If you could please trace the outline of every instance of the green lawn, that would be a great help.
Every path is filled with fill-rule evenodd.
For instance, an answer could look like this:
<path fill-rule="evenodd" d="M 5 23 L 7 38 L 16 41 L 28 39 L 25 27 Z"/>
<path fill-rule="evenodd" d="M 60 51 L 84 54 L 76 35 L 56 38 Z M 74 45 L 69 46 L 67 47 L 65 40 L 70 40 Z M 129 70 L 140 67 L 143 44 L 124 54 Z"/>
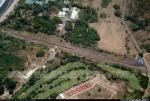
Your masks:
<path fill-rule="evenodd" d="M 57 95 L 62 92 L 66 89 L 67 89 L 73 86 L 74 85 L 78 84 L 87 80 L 87 78 L 85 76 L 87 72 L 89 76 L 90 75 L 94 73 L 88 69 L 85 69 L 86 65 L 82 63 L 76 62 L 72 62 L 74 63 L 69 63 L 54 70 L 47 74 L 46 74 L 40 78 L 40 79 L 35 82 L 33 86 L 27 87 L 27 85 L 20 90 L 20 92 L 16 93 L 15 97 L 20 99 L 27 98 L 33 98 L 42 99 L 47 98 L 56 94 Z"/>
<path fill-rule="evenodd" d="M 141 90 L 142 88 L 140 84 L 140 80 L 136 77 L 137 76 L 129 71 L 120 69 L 113 67 L 110 66 L 103 63 L 98 63 L 98 67 L 99 67 L 103 70 L 108 72 L 118 77 L 119 78 L 124 79 L 128 81 L 130 86 L 133 88 L 137 90 Z"/>

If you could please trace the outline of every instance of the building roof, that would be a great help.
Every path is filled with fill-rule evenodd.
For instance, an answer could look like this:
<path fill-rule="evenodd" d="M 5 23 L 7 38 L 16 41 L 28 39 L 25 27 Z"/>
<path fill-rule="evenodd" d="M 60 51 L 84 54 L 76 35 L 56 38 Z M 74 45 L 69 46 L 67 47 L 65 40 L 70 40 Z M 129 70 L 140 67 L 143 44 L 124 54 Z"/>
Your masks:
<path fill-rule="evenodd" d="M 62 11 L 68 12 L 70 9 L 68 8 L 62 8 Z"/>
<path fill-rule="evenodd" d="M 66 5 L 70 4 L 70 1 L 68 0 L 64 0 L 64 4 Z"/>
<path fill-rule="evenodd" d="M 58 15 L 60 17 L 65 17 L 66 13 L 67 12 L 61 11 L 60 11 Z"/>
<path fill-rule="evenodd" d="M 0 7 L 3 5 L 6 0 L 0 0 Z"/>
<path fill-rule="evenodd" d="M 142 57 L 141 57 L 137 55 L 136 58 L 136 64 L 139 65 L 144 65 L 144 61 L 143 61 Z"/>
<path fill-rule="evenodd" d="M 77 19 L 78 17 L 79 9 L 77 7 L 73 7 L 70 19 L 73 20 Z"/>
<path fill-rule="evenodd" d="M 26 0 L 25 3 L 28 4 L 33 4 L 34 2 L 34 0 Z"/>
<path fill-rule="evenodd" d="M 50 1 L 50 0 L 27 0 L 25 1 L 26 4 L 32 4 L 34 3 L 39 5 L 43 5 L 44 3 L 48 3 L 48 1 Z M 52 1 L 52 0 L 51 1 Z"/>

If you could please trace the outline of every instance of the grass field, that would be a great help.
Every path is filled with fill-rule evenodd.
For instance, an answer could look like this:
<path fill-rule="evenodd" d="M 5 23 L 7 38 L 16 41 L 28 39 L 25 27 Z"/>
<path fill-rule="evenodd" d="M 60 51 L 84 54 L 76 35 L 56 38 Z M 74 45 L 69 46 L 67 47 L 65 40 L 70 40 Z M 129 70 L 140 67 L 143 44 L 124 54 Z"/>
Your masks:
<path fill-rule="evenodd" d="M 87 80 L 86 76 L 85 76 L 87 72 L 90 76 L 90 74 L 93 74 L 93 72 L 87 69 L 85 69 L 86 65 L 78 62 L 73 62 L 75 63 L 69 63 L 54 70 L 48 73 L 49 74 L 45 73 L 46 74 L 40 73 L 43 75 L 36 81 L 35 82 L 33 86 L 28 86 L 28 84 L 26 84 L 19 92 L 15 93 L 17 94 L 13 97 L 21 99 L 26 98 L 31 98 L 42 99 L 52 97 L 50 98 L 55 98 L 58 94 L 71 87 L 75 85 L 83 82 Z M 35 73 L 33 76 L 36 75 Z"/>
<path fill-rule="evenodd" d="M 131 87 L 137 90 L 142 90 L 142 88 L 140 84 L 140 80 L 136 77 L 137 76 L 129 71 L 124 70 L 113 67 L 110 66 L 103 63 L 98 63 L 98 65 L 101 69 L 110 73 L 118 78 L 124 79 L 128 81 L 130 86 Z"/>

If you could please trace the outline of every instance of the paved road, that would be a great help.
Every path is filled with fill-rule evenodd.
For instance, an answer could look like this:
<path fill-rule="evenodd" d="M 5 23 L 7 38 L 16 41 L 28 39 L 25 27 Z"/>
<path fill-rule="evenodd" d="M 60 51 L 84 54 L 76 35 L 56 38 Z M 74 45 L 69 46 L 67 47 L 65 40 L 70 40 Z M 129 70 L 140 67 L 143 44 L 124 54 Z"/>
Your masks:
<path fill-rule="evenodd" d="M 108 55 L 103 54 L 92 49 L 83 48 L 75 46 L 68 44 L 65 43 L 64 45 L 62 42 L 62 44 L 56 41 L 51 38 L 49 37 L 51 36 L 39 35 L 34 35 L 36 36 L 29 34 L 25 35 L 25 34 L 20 33 L 16 31 L 12 31 L 8 33 L 10 34 L 9 35 L 16 38 L 24 40 L 31 42 L 35 42 L 33 43 L 44 45 L 49 47 L 56 46 L 62 50 L 70 53 L 78 55 L 82 57 L 86 57 L 88 59 L 95 61 L 101 61 L 106 62 L 112 64 L 119 64 L 127 67 L 128 68 L 133 69 L 146 73 L 146 72 L 145 68 L 139 67 L 136 66 L 134 62 L 134 59 L 124 58 L 126 59 L 122 60 L 116 59 L 116 57 Z"/>
<path fill-rule="evenodd" d="M 124 26 L 127 32 L 131 38 L 133 43 L 134 44 L 136 49 L 137 49 L 138 53 L 142 53 L 142 51 L 139 46 L 139 45 L 135 39 L 128 26 L 126 23 L 124 17 L 125 19 L 125 12 L 127 0 L 124 0 L 122 7 L 122 11 L 121 9 L 122 13 L 122 18 L 121 19 L 122 23 Z"/>
<path fill-rule="evenodd" d="M 11 4 L 12 4 L 13 0 L 6 0 L 2 6 L 0 8 L 0 16 L 2 16 L 7 9 L 7 7 L 8 9 Z"/>
<path fill-rule="evenodd" d="M 0 8 L 0 23 L 7 19 L 8 16 L 14 9 L 19 0 L 6 0 L 6 1 L 2 8 Z"/>

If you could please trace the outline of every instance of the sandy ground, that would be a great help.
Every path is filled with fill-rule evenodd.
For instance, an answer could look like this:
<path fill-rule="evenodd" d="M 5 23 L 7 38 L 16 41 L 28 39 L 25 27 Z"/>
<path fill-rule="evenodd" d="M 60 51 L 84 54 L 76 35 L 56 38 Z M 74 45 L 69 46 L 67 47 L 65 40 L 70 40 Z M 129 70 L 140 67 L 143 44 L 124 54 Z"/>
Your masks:
<path fill-rule="evenodd" d="M 3 15 L 0 17 L 0 23 L 7 19 L 7 16 L 12 12 L 19 1 L 20 0 L 14 0 L 13 2 Z"/>
<path fill-rule="evenodd" d="M 95 28 L 98 32 L 101 38 L 101 39 L 98 43 L 98 48 L 114 52 L 115 53 L 122 54 L 126 54 L 125 41 L 126 35 L 127 35 L 122 24 L 121 25 L 121 20 L 114 15 L 114 8 L 112 6 L 113 4 L 117 4 L 121 5 L 121 1 L 119 0 L 113 0 L 112 4 L 111 2 L 110 4 L 107 8 L 103 8 L 102 11 L 103 13 L 104 11 L 107 15 L 107 18 L 105 19 L 100 19 L 100 23 L 94 23 L 90 24 L 90 26 Z"/>

